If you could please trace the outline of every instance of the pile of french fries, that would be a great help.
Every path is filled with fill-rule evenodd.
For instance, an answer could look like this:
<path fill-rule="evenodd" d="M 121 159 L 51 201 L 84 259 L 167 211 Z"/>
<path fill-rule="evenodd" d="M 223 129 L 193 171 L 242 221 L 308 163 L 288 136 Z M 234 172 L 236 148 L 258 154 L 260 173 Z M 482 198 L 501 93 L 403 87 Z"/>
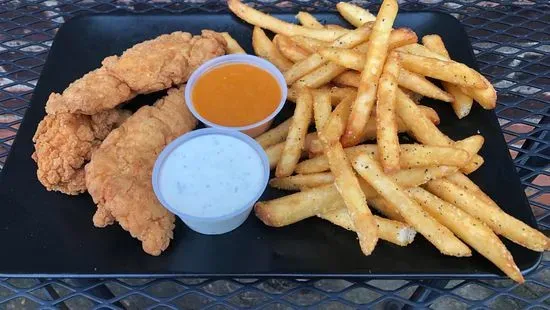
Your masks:
<path fill-rule="evenodd" d="M 458 118 L 467 116 L 475 99 L 484 109 L 493 109 L 496 104 L 496 92 L 490 82 L 472 68 L 451 59 L 439 35 L 424 36 L 419 45 L 417 35 L 409 28 L 392 28 L 399 8 L 396 0 L 384 0 L 377 16 L 353 4 L 341 2 L 337 4 L 337 11 L 355 28 L 349 29 L 336 25 L 324 25 L 309 13 L 301 12 L 296 16 L 301 25 L 288 23 L 254 9 L 237 0 L 228 0 L 230 11 L 253 26 L 252 45 L 257 56 L 267 59 L 282 71 L 289 88 L 288 99 L 296 103 L 294 116 L 256 138 L 266 152 L 276 177 L 269 182 L 272 187 L 297 192 L 277 199 L 256 203 L 255 213 L 267 226 L 280 227 L 316 216 L 356 233 L 363 253 L 370 256 L 379 238 L 400 246 L 411 244 L 417 231 L 443 254 L 460 257 L 471 256 L 470 246 L 491 261 L 513 280 L 520 282 L 524 280 L 511 255 L 497 234 L 534 251 L 550 250 L 550 239 L 531 227 L 507 214 L 475 184 L 466 176 L 483 165 L 483 158 L 477 154 L 484 142 L 483 136 L 475 135 L 460 141 L 453 141 L 436 127 L 440 120 L 435 110 L 418 103 L 421 97 L 434 98 L 451 104 Z M 226 34 L 229 52 L 245 53 L 236 41 Z M 418 144 L 399 144 L 398 133 L 404 132 L 414 138 Z M 441 80 L 442 89 L 426 78 Z M 263 30 L 269 30 L 275 34 L 271 40 Z M 308 133 L 311 123 L 317 130 Z M 372 209 L 382 216 L 373 215 Z"/>

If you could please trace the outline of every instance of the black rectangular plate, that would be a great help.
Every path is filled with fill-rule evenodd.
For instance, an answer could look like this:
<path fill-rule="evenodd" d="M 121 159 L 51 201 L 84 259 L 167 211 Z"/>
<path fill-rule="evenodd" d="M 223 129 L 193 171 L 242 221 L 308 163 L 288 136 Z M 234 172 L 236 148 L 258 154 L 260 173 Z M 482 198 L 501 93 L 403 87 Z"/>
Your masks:
<path fill-rule="evenodd" d="M 143 253 L 140 243 L 116 224 L 101 230 L 92 225 L 92 216 L 96 208 L 87 193 L 76 197 L 46 191 L 36 179 L 36 166 L 31 157 L 33 146 L 31 140 L 39 121 L 43 118 L 45 102 L 51 91 L 61 92 L 72 81 L 98 66 L 104 57 L 120 53 L 138 42 L 178 30 L 197 33 L 206 28 L 229 32 L 251 53 L 251 28 L 230 15 L 200 15 L 168 15 L 90 16 L 69 20 L 59 31 L 4 169 L 0 182 L 0 242 L 2 249 L 0 260 L 0 274 L 12 276 L 99 276 L 136 275 L 165 276 L 180 275 L 237 276 L 298 276 L 403 278 L 426 277 L 494 277 L 501 274 L 492 264 L 477 254 L 470 258 L 445 257 L 419 235 L 411 246 L 403 248 L 381 241 L 372 255 L 367 257 L 362 254 L 354 234 L 316 218 L 278 229 L 266 227 L 253 215 L 237 230 L 221 236 L 205 236 L 191 231 L 178 220 L 171 246 L 158 258 Z M 476 105 L 468 117 L 458 122 L 448 104 L 426 100 L 426 104 L 435 108 L 441 116 L 441 130 L 454 139 L 461 139 L 479 132 L 487 139 L 481 153 L 486 163 L 472 178 L 507 212 L 534 227 L 536 223 L 511 159 L 494 112 L 483 110 Z M 460 23 L 450 15 L 428 12 L 400 13 L 395 25 L 411 27 L 420 37 L 433 32 L 442 36 L 453 58 L 470 66 L 476 67 L 470 43 Z M 505 241 L 520 269 L 525 272 L 533 269 L 540 260 L 541 255 Z M 345 24 L 338 15 L 326 13 L 317 15 L 323 22 Z M 279 122 L 292 114 L 293 104 L 288 104 L 278 118 Z M 262 199 L 278 197 L 282 192 L 268 189 Z M 140 103 L 153 103 L 152 96 L 137 98 Z M 294 15 L 277 15 L 292 22 Z"/>

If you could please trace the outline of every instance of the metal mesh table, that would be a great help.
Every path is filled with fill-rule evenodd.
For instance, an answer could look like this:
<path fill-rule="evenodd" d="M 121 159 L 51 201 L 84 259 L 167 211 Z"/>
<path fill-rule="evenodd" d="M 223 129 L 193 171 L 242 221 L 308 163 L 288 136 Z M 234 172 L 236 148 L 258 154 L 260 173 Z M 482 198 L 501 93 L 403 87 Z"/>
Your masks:
<path fill-rule="evenodd" d="M 288 309 L 302 307 L 329 309 L 375 308 L 394 309 L 421 307 L 449 309 L 477 308 L 514 309 L 529 307 L 533 309 L 550 308 L 550 253 L 545 253 L 541 266 L 527 277 L 525 285 L 517 285 L 509 280 L 462 281 L 422 280 L 415 281 L 395 280 L 372 280 L 368 281 L 324 279 L 232 279 L 222 280 L 200 279 L 14 279 L 0 278 L 0 309 L 25 308 L 174 308 L 195 309 L 200 308 L 221 309 L 243 307 L 258 307 L 264 309 Z M 547 0 L 486 1 L 474 0 L 456 0 L 452 1 L 430 0 L 409 1 L 401 0 L 401 10 L 436 10 L 450 13 L 462 21 L 471 39 L 481 70 L 497 88 L 499 97 L 496 111 L 525 190 L 541 229 L 550 229 L 550 107 L 547 103 L 550 99 L 550 6 Z M 0 1 L 0 168 L 5 161 L 56 32 L 64 21 L 77 15 L 125 10 L 131 12 L 163 12 L 180 13 L 196 11 L 218 12 L 226 10 L 225 2 L 217 0 L 190 0 L 182 2 L 167 0 L 145 1 L 124 0 L 114 1 L 87 0 L 79 1 Z M 275 12 L 293 12 L 297 9 L 323 11 L 333 10 L 336 1 L 322 0 L 265 0 L 255 4 L 264 10 Z M 375 11 L 379 1 L 352 1 Z"/>

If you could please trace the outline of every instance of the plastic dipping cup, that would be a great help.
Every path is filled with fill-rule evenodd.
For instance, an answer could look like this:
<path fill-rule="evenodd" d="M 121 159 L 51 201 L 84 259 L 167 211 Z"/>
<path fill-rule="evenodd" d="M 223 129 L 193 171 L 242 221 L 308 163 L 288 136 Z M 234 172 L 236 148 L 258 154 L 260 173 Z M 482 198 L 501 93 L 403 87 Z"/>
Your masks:
<path fill-rule="evenodd" d="M 193 72 L 188 81 L 185 90 L 185 100 L 188 107 L 194 116 L 207 126 L 214 128 L 234 130 L 240 131 L 252 137 L 255 137 L 265 132 L 271 126 L 273 119 L 281 110 L 286 102 L 288 89 L 283 74 L 271 63 L 261 58 L 255 56 L 243 54 L 230 54 L 212 59 L 203 64 Z M 206 119 L 198 113 L 193 104 L 192 97 L 193 88 L 197 80 L 206 72 L 220 66 L 228 64 L 246 64 L 258 67 L 272 75 L 275 79 L 281 90 L 281 99 L 279 104 L 273 112 L 261 121 L 249 125 L 238 127 L 223 126 L 212 122 Z"/>
<path fill-rule="evenodd" d="M 159 155 L 154 165 L 152 179 L 154 192 L 163 206 L 176 215 L 191 229 L 202 234 L 222 234 L 233 230 L 242 224 L 250 213 L 254 204 L 265 190 L 269 177 L 269 164 L 267 156 L 258 143 L 248 136 L 237 131 L 208 128 L 190 132 L 171 142 Z"/>

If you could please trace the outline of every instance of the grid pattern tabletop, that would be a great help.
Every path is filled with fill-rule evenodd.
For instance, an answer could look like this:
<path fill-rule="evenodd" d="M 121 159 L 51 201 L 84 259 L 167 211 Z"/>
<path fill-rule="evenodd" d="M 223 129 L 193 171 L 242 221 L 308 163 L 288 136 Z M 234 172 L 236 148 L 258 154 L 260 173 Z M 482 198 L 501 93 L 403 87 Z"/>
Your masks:
<path fill-rule="evenodd" d="M 546 252 L 540 266 L 527 277 L 525 285 L 516 285 L 510 280 L 461 281 L 423 280 L 412 281 L 398 280 L 276 279 L 83 279 L 20 279 L 0 278 L 0 309 L 18 309 L 49 308 L 74 309 L 98 308 L 227 309 L 243 307 L 269 309 L 289 309 L 302 307 L 328 309 L 376 308 L 381 309 L 425 308 L 450 309 L 480 308 L 509 309 L 550 309 L 550 253 Z M 550 227 L 550 61 L 550 3 L 546 0 L 485 1 L 479 0 L 399 0 L 401 11 L 432 10 L 450 13 L 463 23 L 470 37 L 481 71 L 495 86 L 498 92 L 497 115 L 523 185 L 541 229 L 548 231 Z M 106 1 L 100 0 L 66 1 L 0 1 L 0 169 L 5 162 L 19 125 L 25 112 L 56 32 L 64 21 L 78 15 L 119 11 L 146 13 L 226 12 L 225 1 L 215 0 L 155 1 L 131 0 Z M 337 1 L 325 0 L 257 0 L 255 6 L 269 12 L 322 11 L 332 11 Z M 379 1 L 353 1 L 373 11 L 378 11 Z"/>

